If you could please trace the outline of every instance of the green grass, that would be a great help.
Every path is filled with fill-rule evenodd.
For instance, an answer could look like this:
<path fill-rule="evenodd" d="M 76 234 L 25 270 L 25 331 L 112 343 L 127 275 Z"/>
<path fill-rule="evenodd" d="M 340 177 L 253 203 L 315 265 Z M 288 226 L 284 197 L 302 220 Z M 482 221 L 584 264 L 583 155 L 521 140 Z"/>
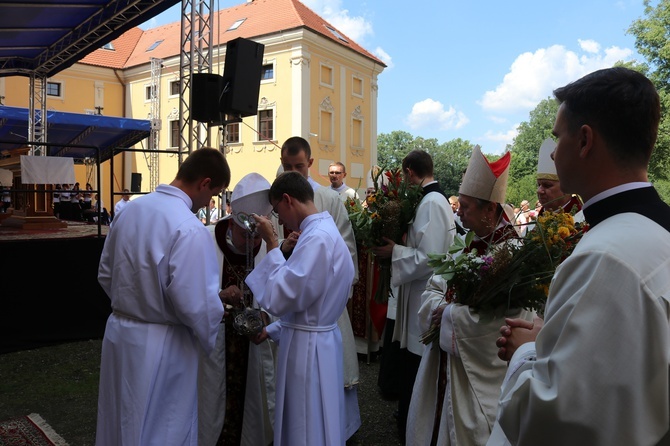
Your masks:
<path fill-rule="evenodd" d="M 97 414 L 97 401 L 101 340 L 90 340 L 4 354 L 0 355 L 0 420 L 3 420 L 32 413 L 39 413 L 70 445 L 77 446 L 93 445 L 95 441 L 95 426 Z"/>
<path fill-rule="evenodd" d="M 101 340 L 90 340 L 62 344 L 0 355 L 0 421 L 37 412 L 72 446 L 90 446 L 95 444 Z M 362 425 L 358 432 L 347 442 L 347 446 L 391 446 L 400 445 L 392 413 L 397 406 L 397 402 L 384 400 L 379 394 L 376 383 L 379 369 L 379 362 L 375 359 L 369 364 L 359 355 L 360 379 L 358 394 Z"/>

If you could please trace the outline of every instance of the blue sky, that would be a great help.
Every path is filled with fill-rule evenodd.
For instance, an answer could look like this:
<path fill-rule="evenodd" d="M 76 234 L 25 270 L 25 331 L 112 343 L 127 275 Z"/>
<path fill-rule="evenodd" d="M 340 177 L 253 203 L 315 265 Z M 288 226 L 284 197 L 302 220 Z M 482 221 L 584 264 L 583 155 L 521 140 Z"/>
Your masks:
<path fill-rule="evenodd" d="M 644 16 L 643 0 L 565 0 L 558 2 L 527 0 L 469 2 L 461 0 L 303 0 L 305 4 L 348 36 L 389 65 L 379 76 L 378 105 L 378 134 L 401 130 L 425 138 L 436 138 L 440 144 L 459 137 L 481 146 L 484 153 L 501 154 L 515 136 L 518 124 L 529 119 L 529 113 L 541 100 L 552 96 L 552 90 L 597 69 L 611 66 L 618 60 L 642 60 L 635 50 L 633 36 L 625 33 L 633 21 Z M 181 4 L 177 4 L 141 27 L 145 29 L 180 20 Z M 217 10 L 240 4 L 245 0 L 220 0 L 214 3 Z"/>

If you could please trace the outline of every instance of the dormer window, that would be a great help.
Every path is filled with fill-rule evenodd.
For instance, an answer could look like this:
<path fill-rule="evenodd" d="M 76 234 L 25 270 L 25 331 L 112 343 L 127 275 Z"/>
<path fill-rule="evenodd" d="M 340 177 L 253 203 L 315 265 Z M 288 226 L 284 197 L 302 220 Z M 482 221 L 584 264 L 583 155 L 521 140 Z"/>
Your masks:
<path fill-rule="evenodd" d="M 337 38 L 342 41 L 346 43 L 348 43 L 348 41 L 336 30 L 335 29 L 328 26 L 325 27 Z"/>
<path fill-rule="evenodd" d="M 164 40 L 159 40 L 155 42 L 145 51 L 151 51 L 158 47 L 163 41 Z"/>
<path fill-rule="evenodd" d="M 238 29 L 246 19 L 245 17 L 244 19 L 242 19 L 238 20 L 231 25 L 227 30 L 228 31 L 232 31 Z"/>

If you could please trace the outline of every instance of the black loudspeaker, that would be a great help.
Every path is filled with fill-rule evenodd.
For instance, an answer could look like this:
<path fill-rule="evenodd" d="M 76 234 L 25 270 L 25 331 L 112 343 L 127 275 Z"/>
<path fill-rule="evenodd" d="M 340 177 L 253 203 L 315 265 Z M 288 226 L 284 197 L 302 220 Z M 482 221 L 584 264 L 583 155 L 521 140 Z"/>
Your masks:
<path fill-rule="evenodd" d="M 142 174 L 140 173 L 131 173 L 131 192 L 137 192 L 137 193 L 141 192 L 141 188 Z"/>
<path fill-rule="evenodd" d="M 191 93 L 190 110 L 192 118 L 197 121 L 217 124 L 221 122 L 221 114 L 219 105 L 223 86 L 223 77 L 219 75 L 210 73 L 194 73 L 191 77 Z"/>
<path fill-rule="evenodd" d="M 264 45 L 245 38 L 238 38 L 227 42 L 223 80 L 223 88 L 220 105 L 220 112 L 241 117 L 257 114 L 260 84 L 264 51 Z"/>

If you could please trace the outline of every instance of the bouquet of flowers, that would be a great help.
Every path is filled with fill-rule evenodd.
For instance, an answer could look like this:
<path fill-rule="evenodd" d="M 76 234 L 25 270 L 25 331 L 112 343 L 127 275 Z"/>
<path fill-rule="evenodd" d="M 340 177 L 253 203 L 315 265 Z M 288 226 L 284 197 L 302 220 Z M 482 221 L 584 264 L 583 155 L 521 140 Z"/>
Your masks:
<path fill-rule="evenodd" d="M 431 254 L 429 263 L 434 269 L 434 273 L 443 276 L 448 285 L 444 299 L 448 304 L 453 302 L 467 305 L 484 319 L 502 316 L 506 310 L 513 308 L 522 308 L 542 315 L 551 281 L 558 265 L 572 253 L 576 244 L 588 229 L 586 224 L 575 224 L 572 214 L 561 212 L 556 213 L 548 212 L 537 218 L 536 225 L 522 239 L 512 239 L 493 246 L 485 253 L 465 250 L 472 238 L 469 232 L 464 241 L 457 238 L 447 254 Z M 439 337 L 439 326 L 432 327 L 422 335 L 422 343 L 428 344 Z"/>
<path fill-rule="evenodd" d="M 423 195 L 423 190 L 420 186 L 410 184 L 403 180 L 402 172 L 399 168 L 387 170 L 376 168 L 370 171 L 375 189 L 374 193 L 367 195 L 365 202 L 361 203 L 354 199 L 349 199 L 345 203 L 357 242 L 369 249 L 373 247 L 385 244 L 382 237 L 386 237 L 397 243 L 402 243 L 402 238 L 414 216 L 418 205 Z M 391 259 L 380 259 L 380 278 L 374 298 L 377 303 L 386 303 L 390 290 Z"/>

